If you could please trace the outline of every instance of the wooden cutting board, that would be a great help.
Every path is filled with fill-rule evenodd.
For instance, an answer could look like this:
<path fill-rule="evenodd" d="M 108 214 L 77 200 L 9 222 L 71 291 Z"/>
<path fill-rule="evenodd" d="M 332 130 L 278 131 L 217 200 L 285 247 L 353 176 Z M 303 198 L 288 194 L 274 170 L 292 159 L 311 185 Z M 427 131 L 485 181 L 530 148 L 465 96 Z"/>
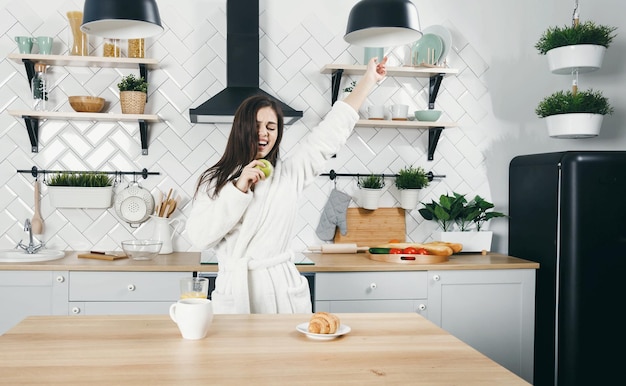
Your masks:
<path fill-rule="evenodd" d="M 86 258 L 91 259 L 106 260 L 111 261 L 121 259 L 125 259 L 128 257 L 125 255 L 108 255 L 96 253 L 84 253 L 76 255 L 79 258 Z"/>
<path fill-rule="evenodd" d="M 391 242 L 389 240 L 398 240 L 398 242 L 404 242 L 406 238 L 406 233 L 405 210 L 401 208 L 379 208 L 375 210 L 368 210 L 361 208 L 348 208 L 347 213 L 347 234 L 342 236 L 338 227 L 334 238 L 334 243 L 355 243 L 359 246 L 372 246 L 378 244 Z"/>

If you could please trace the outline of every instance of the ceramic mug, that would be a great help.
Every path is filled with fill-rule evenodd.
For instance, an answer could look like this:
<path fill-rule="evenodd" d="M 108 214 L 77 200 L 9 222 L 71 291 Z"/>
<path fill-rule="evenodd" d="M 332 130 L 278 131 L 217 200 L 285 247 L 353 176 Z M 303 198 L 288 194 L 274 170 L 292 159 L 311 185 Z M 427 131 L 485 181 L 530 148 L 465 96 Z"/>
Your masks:
<path fill-rule="evenodd" d="M 385 107 L 382 105 L 371 105 L 367 107 L 368 118 L 371 119 L 376 120 L 380 120 L 384 119 L 384 115 Z"/>
<path fill-rule="evenodd" d="M 374 57 L 378 57 L 378 62 L 380 63 L 384 57 L 384 48 L 380 47 L 365 47 L 364 52 L 364 64 L 368 64 L 370 59 Z"/>
<path fill-rule="evenodd" d="M 25 54 L 31 54 L 34 39 L 32 37 L 26 36 L 17 36 L 16 35 L 15 40 L 17 43 L 19 52 Z"/>
<path fill-rule="evenodd" d="M 39 51 L 39 55 L 40 54 L 48 55 L 51 54 L 53 42 L 53 38 L 51 37 L 44 36 L 40 36 L 36 38 L 36 43 L 38 47 Z"/>
<path fill-rule="evenodd" d="M 389 110 L 391 113 L 392 120 L 407 120 L 408 114 L 408 105 L 400 104 L 396 104 L 391 106 L 390 106 Z"/>
<path fill-rule="evenodd" d="M 203 339 L 207 334 L 213 319 L 212 303 L 209 299 L 191 298 L 182 299 L 171 305 L 169 311 L 170 317 L 177 325 L 181 334 L 184 339 L 194 340 Z"/>

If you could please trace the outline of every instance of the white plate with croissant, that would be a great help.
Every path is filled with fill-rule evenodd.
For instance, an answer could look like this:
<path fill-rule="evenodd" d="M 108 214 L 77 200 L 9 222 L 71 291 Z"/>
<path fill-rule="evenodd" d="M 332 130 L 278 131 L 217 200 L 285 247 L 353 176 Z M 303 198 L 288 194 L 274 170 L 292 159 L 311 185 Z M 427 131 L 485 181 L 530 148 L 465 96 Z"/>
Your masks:
<path fill-rule="evenodd" d="M 340 325 L 338 329 L 335 333 L 322 334 L 314 333 L 309 332 L 308 330 L 309 322 L 299 324 L 296 328 L 298 331 L 306 335 L 308 338 L 318 340 L 331 340 L 348 333 L 352 330 L 350 327 L 344 324 Z"/>

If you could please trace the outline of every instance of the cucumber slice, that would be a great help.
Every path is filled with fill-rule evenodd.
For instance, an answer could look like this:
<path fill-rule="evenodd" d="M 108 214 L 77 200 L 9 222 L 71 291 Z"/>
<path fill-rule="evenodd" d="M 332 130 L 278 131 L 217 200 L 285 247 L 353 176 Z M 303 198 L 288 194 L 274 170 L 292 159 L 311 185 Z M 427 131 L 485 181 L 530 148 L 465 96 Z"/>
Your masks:
<path fill-rule="evenodd" d="M 372 254 L 390 254 L 390 248 L 369 248 L 369 253 Z"/>

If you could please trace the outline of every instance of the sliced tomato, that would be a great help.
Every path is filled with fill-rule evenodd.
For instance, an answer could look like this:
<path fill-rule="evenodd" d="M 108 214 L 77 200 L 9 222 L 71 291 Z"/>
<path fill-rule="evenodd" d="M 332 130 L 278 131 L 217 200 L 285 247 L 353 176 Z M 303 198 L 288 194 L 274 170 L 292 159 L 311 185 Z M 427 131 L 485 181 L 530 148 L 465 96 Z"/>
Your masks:
<path fill-rule="evenodd" d="M 407 247 L 403 249 L 403 253 L 408 254 L 418 254 L 418 249 L 414 247 Z"/>
<path fill-rule="evenodd" d="M 399 248 L 391 248 L 389 252 L 391 254 L 402 254 L 403 252 L 403 250 Z"/>
<path fill-rule="evenodd" d="M 429 254 L 427 250 L 423 248 L 419 248 L 419 250 L 418 248 L 416 254 L 424 255 L 428 255 Z"/>

